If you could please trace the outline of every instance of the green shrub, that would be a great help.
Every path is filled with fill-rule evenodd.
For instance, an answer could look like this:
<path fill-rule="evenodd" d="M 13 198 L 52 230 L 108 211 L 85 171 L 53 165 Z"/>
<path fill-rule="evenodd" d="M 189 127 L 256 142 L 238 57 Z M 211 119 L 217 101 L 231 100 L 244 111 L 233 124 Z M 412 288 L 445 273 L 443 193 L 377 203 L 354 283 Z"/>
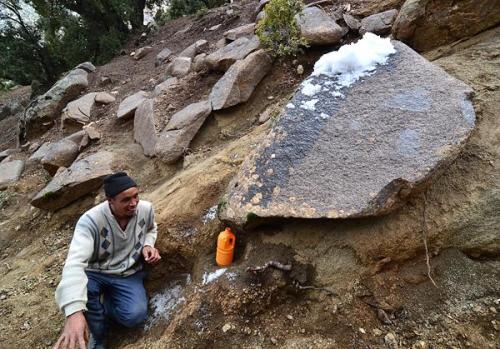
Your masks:
<path fill-rule="evenodd" d="M 265 15 L 263 19 L 258 22 L 256 32 L 262 44 L 269 49 L 274 56 L 282 57 L 283 56 L 296 56 L 301 50 L 301 46 L 307 46 L 307 42 L 301 37 L 299 28 L 295 20 L 295 16 L 302 14 L 304 4 L 302 0 L 272 0 L 265 6 Z"/>

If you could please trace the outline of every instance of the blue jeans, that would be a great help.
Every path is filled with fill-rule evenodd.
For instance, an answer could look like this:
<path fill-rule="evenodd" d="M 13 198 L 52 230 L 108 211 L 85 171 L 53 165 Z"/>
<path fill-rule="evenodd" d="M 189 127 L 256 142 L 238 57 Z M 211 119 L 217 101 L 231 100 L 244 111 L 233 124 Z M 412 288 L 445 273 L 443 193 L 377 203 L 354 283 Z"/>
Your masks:
<path fill-rule="evenodd" d="M 126 327 L 134 327 L 145 321 L 147 314 L 147 297 L 143 283 L 145 272 L 141 270 L 130 276 L 126 277 L 86 271 L 88 279 L 87 290 L 88 296 L 86 318 L 89 329 L 97 343 L 105 343 L 108 330 L 108 322 L 109 318 Z M 103 302 L 101 302 L 101 294 L 103 297 Z"/>

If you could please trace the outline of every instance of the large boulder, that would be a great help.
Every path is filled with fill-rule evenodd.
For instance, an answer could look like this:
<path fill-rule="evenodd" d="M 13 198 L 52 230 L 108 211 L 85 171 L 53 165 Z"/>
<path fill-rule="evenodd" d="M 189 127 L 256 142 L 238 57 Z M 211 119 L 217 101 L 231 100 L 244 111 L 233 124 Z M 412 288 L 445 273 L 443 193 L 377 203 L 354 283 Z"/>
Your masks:
<path fill-rule="evenodd" d="M 142 146 L 144 154 L 147 156 L 152 156 L 155 154 L 155 150 L 158 136 L 156 128 L 154 113 L 154 103 L 153 99 L 146 99 L 137 109 L 135 113 L 134 120 L 134 140 Z"/>
<path fill-rule="evenodd" d="M 12 161 L 4 162 L 0 163 L 0 190 L 4 189 L 10 184 L 14 183 L 18 181 L 21 175 L 24 168 L 24 161 L 20 160 L 10 160 Z"/>
<path fill-rule="evenodd" d="M 107 151 L 102 151 L 79 160 L 75 162 L 68 168 L 62 171 L 59 171 L 47 186 L 35 196 L 31 202 L 33 206 L 43 209 L 54 211 L 64 207 L 72 202 L 89 193 L 99 188 L 102 184 L 103 178 L 108 175 L 113 173 L 113 162 L 114 158 L 113 154 Z"/>
<path fill-rule="evenodd" d="M 453 42 L 466 37 L 470 37 L 489 28 L 496 26 L 500 23 L 500 14 L 498 2 L 489 0 L 465 0 L 456 2 L 433 0 L 407 0 L 401 8 L 392 29 L 394 38 L 405 42 L 418 51 L 427 51 L 436 47 Z"/>
<path fill-rule="evenodd" d="M 133 116 L 135 111 L 144 100 L 148 98 L 148 93 L 142 90 L 124 99 L 120 104 L 118 108 L 117 115 L 117 119 L 123 119 Z"/>
<path fill-rule="evenodd" d="M 88 136 L 86 131 L 82 130 L 71 135 L 57 142 L 51 144 L 44 150 L 44 154 L 40 161 L 47 172 L 53 177 L 60 167 L 69 167 L 77 157 L 82 148 L 88 144 Z"/>
<path fill-rule="evenodd" d="M 338 43 L 347 32 L 347 30 L 339 26 L 334 19 L 329 16 L 325 11 L 317 7 L 309 7 L 304 9 L 303 14 L 296 16 L 296 20 L 301 32 L 302 37 L 308 42 L 308 44 L 313 46 L 320 45 L 330 45 Z"/>
<path fill-rule="evenodd" d="M 207 100 L 190 105 L 173 115 L 169 122 L 158 138 L 155 153 L 161 160 L 167 163 L 174 163 L 185 153 L 196 134 L 212 111 L 211 103 Z"/>
<path fill-rule="evenodd" d="M 205 62 L 210 69 L 220 71 L 227 71 L 231 65 L 238 60 L 243 59 L 251 53 L 259 48 L 260 44 L 259 38 L 255 35 L 249 38 L 245 37 L 241 37 L 231 43 L 212 53 L 205 58 Z"/>
<path fill-rule="evenodd" d="M 270 70 L 272 66 L 272 59 L 263 49 L 252 53 L 244 59 L 236 62 L 214 86 L 210 94 L 210 98 L 214 110 L 218 110 L 230 107 L 246 101 L 249 99 L 255 88 L 262 79 Z"/>
<path fill-rule="evenodd" d="M 362 19 L 361 22 L 361 26 L 359 30 L 361 34 L 368 32 L 384 35 L 389 33 L 398 13 L 398 11 L 394 9 L 375 14 Z"/>
<path fill-rule="evenodd" d="M 69 103 L 63 110 L 61 118 L 61 123 L 63 127 L 69 122 L 76 124 L 83 125 L 87 124 L 90 120 L 91 115 L 91 111 L 95 104 L 95 100 L 97 93 L 91 92 Z"/>
<path fill-rule="evenodd" d="M 255 27 L 255 23 L 251 23 L 245 25 L 234 28 L 225 32 L 223 35 L 227 40 L 232 41 L 236 40 L 241 37 L 247 37 L 252 36 L 254 35 Z"/>
<path fill-rule="evenodd" d="M 59 114 L 67 104 L 78 96 L 88 85 L 88 71 L 78 68 L 71 71 L 54 85 L 51 89 L 31 102 L 24 114 L 20 119 L 20 123 L 19 128 L 21 132 L 20 136 L 24 138 L 28 138 L 41 133 L 50 127 L 51 123 L 48 123 L 61 115 Z"/>
<path fill-rule="evenodd" d="M 303 83 L 266 139 L 253 155 L 246 160 L 240 172 L 230 185 L 221 217 L 236 224 L 243 224 L 258 217 L 345 218 L 371 216 L 385 214 L 401 206 L 409 195 L 434 179 L 458 154 L 475 126 L 475 115 L 471 100 L 471 88 L 451 76 L 419 55 L 401 42 L 392 41 L 394 48 L 380 40 L 363 41 L 358 47 L 346 46 L 337 52 L 326 55 L 315 65 L 315 73 Z M 367 64 L 372 56 L 377 59 Z M 364 38 L 376 36 L 367 33 Z"/>

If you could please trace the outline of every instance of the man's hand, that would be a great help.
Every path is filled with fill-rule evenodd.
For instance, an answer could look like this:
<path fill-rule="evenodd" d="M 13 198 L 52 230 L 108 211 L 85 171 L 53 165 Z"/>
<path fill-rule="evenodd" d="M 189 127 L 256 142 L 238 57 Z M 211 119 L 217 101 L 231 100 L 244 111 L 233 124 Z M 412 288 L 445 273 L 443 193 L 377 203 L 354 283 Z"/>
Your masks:
<path fill-rule="evenodd" d="M 161 258 L 159 251 L 155 248 L 151 246 L 145 246 L 142 251 L 144 258 L 147 263 L 152 264 L 157 263 Z"/>
<path fill-rule="evenodd" d="M 87 323 L 82 311 L 79 311 L 67 317 L 64 329 L 62 334 L 53 349 L 86 349 L 86 343 L 88 340 L 88 330 Z"/>

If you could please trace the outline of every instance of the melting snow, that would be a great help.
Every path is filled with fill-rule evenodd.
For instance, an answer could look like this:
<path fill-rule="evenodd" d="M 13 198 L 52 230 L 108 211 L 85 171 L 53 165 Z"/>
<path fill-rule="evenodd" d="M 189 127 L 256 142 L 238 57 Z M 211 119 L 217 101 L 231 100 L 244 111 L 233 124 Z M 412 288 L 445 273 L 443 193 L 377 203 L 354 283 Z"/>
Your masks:
<path fill-rule="evenodd" d="M 300 107 L 307 110 L 314 111 L 316 110 L 315 105 L 319 100 L 317 99 L 313 99 L 308 101 L 302 102 Z"/>
<path fill-rule="evenodd" d="M 162 291 L 154 295 L 149 301 L 152 312 L 148 317 L 143 329 L 147 331 L 160 320 L 168 320 L 177 306 L 186 300 L 183 296 L 184 286 L 182 281 L 177 280 L 174 281 Z M 185 283 L 190 283 L 190 275 L 187 274 Z"/>
<path fill-rule="evenodd" d="M 305 95 L 312 97 L 313 96 L 317 93 L 321 91 L 322 87 L 320 84 L 316 85 L 311 83 L 310 80 L 307 80 L 302 83 L 302 87 L 301 92 Z"/>
<path fill-rule="evenodd" d="M 210 207 L 202 218 L 202 220 L 203 224 L 207 224 L 210 221 L 214 220 L 216 217 L 218 209 L 217 205 Z"/>
<path fill-rule="evenodd" d="M 216 272 L 208 273 L 204 273 L 202 281 L 202 284 L 205 285 L 210 283 L 215 280 L 221 276 L 225 273 L 227 269 L 226 268 L 222 268 L 215 271 Z"/>
<path fill-rule="evenodd" d="M 344 87 L 348 87 L 361 78 L 368 75 L 376 69 L 377 64 L 386 64 L 389 56 L 396 52 L 389 38 L 383 38 L 371 33 L 367 33 L 358 42 L 342 46 L 338 51 L 334 51 L 324 55 L 315 63 L 313 76 L 326 75 L 332 77 L 336 76 L 337 89 Z"/>

